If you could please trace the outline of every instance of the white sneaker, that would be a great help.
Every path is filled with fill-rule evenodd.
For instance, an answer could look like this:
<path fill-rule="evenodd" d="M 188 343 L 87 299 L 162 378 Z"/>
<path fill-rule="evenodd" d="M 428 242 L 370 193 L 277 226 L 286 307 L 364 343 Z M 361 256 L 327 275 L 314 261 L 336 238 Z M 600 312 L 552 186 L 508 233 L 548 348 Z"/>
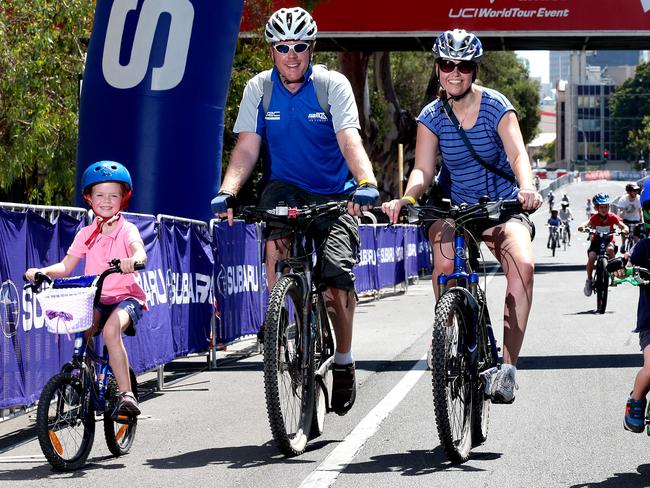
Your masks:
<path fill-rule="evenodd" d="M 512 369 L 499 369 L 494 380 L 492 391 L 492 402 L 496 404 L 509 404 L 513 402 L 515 398 L 515 391 L 518 387 L 515 381 L 515 371 Z"/>
<path fill-rule="evenodd" d="M 588 279 L 585 281 L 584 290 L 583 288 L 584 294 L 584 295 L 588 297 L 591 296 L 592 292 L 592 280 Z"/>

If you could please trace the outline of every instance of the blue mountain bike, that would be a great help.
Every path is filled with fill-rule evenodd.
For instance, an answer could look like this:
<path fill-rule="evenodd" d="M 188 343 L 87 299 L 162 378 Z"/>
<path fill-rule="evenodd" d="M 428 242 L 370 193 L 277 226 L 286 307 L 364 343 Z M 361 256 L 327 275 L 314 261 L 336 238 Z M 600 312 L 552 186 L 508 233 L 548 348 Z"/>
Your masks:
<path fill-rule="evenodd" d="M 436 304 L 431 349 L 434 410 L 439 439 L 449 459 L 456 464 L 468 460 L 471 447 L 479 445 L 487 439 L 491 398 L 492 380 L 498 369 L 498 357 L 499 349 L 493 332 L 485 295 L 479 284 L 478 263 L 478 246 L 468 246 L 467 236 L 472 244 L 479 244 L 472 236 L 472 223 L 498 220 L 502 215 L 522 213 L 521 204 L 516 200 L 504 200 L 492 202 L 484 198 L 477 204 L 452 205 L 449 201 L 444 201 L 438 206 L 409 206 L 407 210 L 409 223 L 427 224 L 442 219 L 452 219 L 455 231 L 454 240 L 453 272 L 439 275 L 440 296 Z"/>
<path fill-rule="evenodd" d="M 84 465 L 91 450 L 95 432 L 95 413 L 103 414 L 104 433 L 108 448 L 113 455 L 120 456 L 128 452 L 134 440 L 138 418 L 116 415 L 118 387 L 110 366 L 106 346 L 101 355 L 96 352 L 90 339 L 84 331 L 73 333 L 74 349 L 72 359 L 62 367 L 61 371 L 47 382 L 42 391 L 38 402 L 36 424 L 40 448 L 48 461 L 57 471 L 73 471 Z M 108 275 L 120 272 L 120 261 L 116 259 L 110 262 L 110 268 L 98 276 L 84 276 L 52 279 L 41 273 L 36 273 L 34 284 L 26 284 L 24 288 L 31 288 L 36 295 L 44 290 L 43 283 L 49 283 L 51 289 L 68 290 L 67 301 L 78 289 L 80 295 L 89 288 L 96 288 L 92 305 L 99 301 L 104 280 Z M 57 311 L 43 310 L 44 313 L 58 314 L 63 321 L 72 317 L 73 311 Z M 129 368 L 131 388 L 137 399 L 137 382 L 133 370 Z M 136 263 L 136 269 L 144 269 L 144 265 Z M 91 317 L 86 329 L 93 325 Z"/>

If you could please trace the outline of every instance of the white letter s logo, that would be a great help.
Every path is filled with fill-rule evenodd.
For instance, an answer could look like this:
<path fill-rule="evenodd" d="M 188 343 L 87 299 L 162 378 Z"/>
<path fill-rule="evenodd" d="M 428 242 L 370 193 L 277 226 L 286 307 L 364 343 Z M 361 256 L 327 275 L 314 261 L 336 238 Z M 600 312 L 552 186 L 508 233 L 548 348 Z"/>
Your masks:
<path fill-rule="evenodd" d="M 188 54 L 194 15 L 194 8 L 189 0 L 145 0 L 139 16 L 129 62 L 127 65 L 120 65 L 119 58 L 127 13 L 137 8 L 138 0 L 115 0 L 109 17 L 102 60 L 102 70 L 107 83 L 115 88 L 124 89 L 135 87 L 145 78 L 149 62 L 154 37 L 159 18 L 164 13 L 170 14 L 171 19 L 163 65 L 152 69 L 151 90 L 168 90 L 178 85 L 183 78 Z"/>

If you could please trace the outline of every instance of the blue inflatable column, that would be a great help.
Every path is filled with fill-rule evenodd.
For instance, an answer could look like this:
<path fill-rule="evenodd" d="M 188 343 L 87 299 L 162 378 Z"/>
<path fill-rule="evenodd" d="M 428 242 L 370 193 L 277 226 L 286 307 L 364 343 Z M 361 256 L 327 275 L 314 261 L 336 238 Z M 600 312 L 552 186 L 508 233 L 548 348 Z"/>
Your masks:
<path fill-rule="evenodd" d="M 209 204 L 220 184 L 224 111 L 244 0 L 98 0 L 82 86 L 77 164 L 77 189 L 83 171 L 90 163 L 100 160 L 116 160 L 128 166 L 134 181 L 134 196 L 128 210 L 145 213 L 161 213 L 204 220 L 211 218 Z"/>

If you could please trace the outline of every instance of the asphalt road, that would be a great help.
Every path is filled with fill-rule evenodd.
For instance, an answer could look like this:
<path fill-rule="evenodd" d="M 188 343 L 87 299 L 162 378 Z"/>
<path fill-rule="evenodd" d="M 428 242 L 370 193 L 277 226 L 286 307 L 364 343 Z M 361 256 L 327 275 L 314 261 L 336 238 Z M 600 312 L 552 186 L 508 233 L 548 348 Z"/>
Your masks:
<path fill-rule="evenodd" d="M 162 392 L 149 395 L 142 403 L 143 414 L 131 453 L 118 459 L 109 455 L 99 425 L 88 465 L 75 473 L 55 473 L 45 461 L 33 434 L 29 415 L 0 423 L 0 486 L 45 486 L 52 487 L 197 485 L 259 487 L 335 486 L 340 487 L 637 487 L 650 486 L 649 437 L 625 432 L 622 427 L 624 405 L 641 360 L 636 334 L 630 333 L 635 324 L 638 290 L 627 285 L 611 289 L 607 313 L 595 315 L 595 297 L 583 297 L 587 243 L 584 234 L 574 236 L 573 245 L 552 257 L 546 247 L 546 207 L 533 215 L 539 236 L 534 242 L 537 260 L 533 307 L 517 376 L 519 387 L 515 404 L 492 406 L 488 442 L 473 450 L 470 460 L 462 465 L 450 465 L 439 445 L 433 413 L 430 375 L 423 360 L 429 343 L 433 310 L 431 284 L 425 281 L 410 287 L 407 294 L 388 295 L 377 301 L 363 301 L 357 309 L 354 348 L 359 384 L 356 407 L 346 416 L 327 415 L 324 435 L 311 442 L 305 455 L 288 460 L 280 455 L 272 442 L 265 409 L 260 355 L 254 355 L 207 372 L 204 358 L 179 361 L 174 366 L 176 381 Z M 601 190 L 617 196 L 624 192 L 624 182 L 572 183 L 557 192 L 559 199 L 566 190 L 578 222 L 585 220 L 585 199 Z M 502 334 L 498 318 L 503 309 L 504 278 L 498 273 L 488 281 L 488 299 L 499 342 Z"/>

